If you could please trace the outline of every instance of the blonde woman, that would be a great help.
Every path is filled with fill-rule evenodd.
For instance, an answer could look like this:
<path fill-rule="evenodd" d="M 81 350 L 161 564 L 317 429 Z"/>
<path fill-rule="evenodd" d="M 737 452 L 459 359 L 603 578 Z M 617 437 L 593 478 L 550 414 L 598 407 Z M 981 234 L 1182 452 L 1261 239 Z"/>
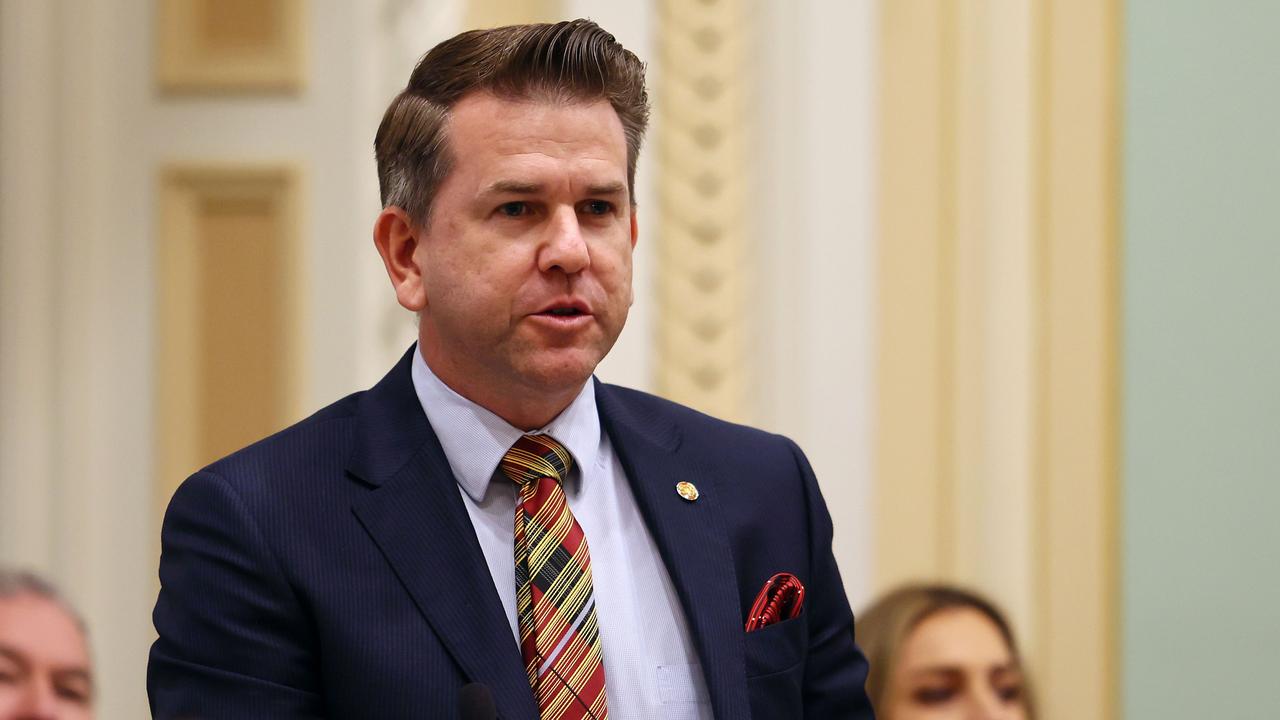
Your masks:
<path fill-rule="evenodd" d="M 855 634 L 871 665 L 866 688 L 880 720 L 1034 720 L 1035 714 L 1027 680 L 1011 627 L 1001 612 L 988 600 L 968 591 L 944 585 L 911 585 L 887 594 L 858 616 Z"/>

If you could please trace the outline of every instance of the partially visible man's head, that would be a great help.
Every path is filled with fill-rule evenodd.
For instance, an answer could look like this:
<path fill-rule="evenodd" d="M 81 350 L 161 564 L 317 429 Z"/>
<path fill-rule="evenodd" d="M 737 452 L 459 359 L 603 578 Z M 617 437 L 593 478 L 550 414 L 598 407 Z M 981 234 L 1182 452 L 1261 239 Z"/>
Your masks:
<path fill-rule="evenodd" d="M 34 575 L 0 570 L 0 720 L 73 719 L 93 717 L 93 689 L 91 665 L 83 624 L 49 584 Z"/>
<path fill-rule="evenodd" d="M 417 223 L 425 223 L 436 192 L 454 163 L 446 131 L 451 108 L 465 96 L 482 91 L 507 100 L 608 101 L 621 121 L 626 140 L 628 184 L 633 203 L 636 165 L 649 114 L 643 63 L 594 22 L 582 19 L 551 24 L 520 25 L 465 32 L 437 45 L 420 60 L 403 91 L 390 104 L 376 133 L 375 150 L 383 206 L 400 206 Z"/>

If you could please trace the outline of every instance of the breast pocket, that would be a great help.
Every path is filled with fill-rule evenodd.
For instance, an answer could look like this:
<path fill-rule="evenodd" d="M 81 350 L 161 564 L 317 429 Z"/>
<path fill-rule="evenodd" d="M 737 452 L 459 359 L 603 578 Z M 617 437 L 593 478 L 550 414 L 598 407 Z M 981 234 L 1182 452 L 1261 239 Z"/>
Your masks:
<path fill-rule="evenodd" d="M 798 617 L 773 624 L 752 632 L 745 633 L 745 658 L 748 677 L 756 677 L 786 670 L 798 664 L 804 659 L 807 642 L 807 617 L 803 614 Z"/>
<path fill-rule="evenodd" d="M 745 634 L 744 641 L 748 688 L 753 720 L 764 720 L 773 718 L 792 720 L 796 715 L 796 710 L 801 707 L 805 657 L 807 653 L 808 632 L 806 614 Z"/>

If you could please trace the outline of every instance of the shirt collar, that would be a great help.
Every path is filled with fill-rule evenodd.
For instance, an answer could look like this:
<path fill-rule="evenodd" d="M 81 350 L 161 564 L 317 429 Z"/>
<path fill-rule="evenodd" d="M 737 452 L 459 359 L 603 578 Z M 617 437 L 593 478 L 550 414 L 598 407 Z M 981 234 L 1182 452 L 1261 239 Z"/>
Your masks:
<path fill-rule="evenodd" d="M 483 500 L 500 461 L 507 451 L 524 433 L 485 408 L 458 394 L 435 375 L 424 360 L 419 350 L 414 350 L 411 372 L 413 384 L 420 403 L 442 447 L 459 486 L 477 504 Z M 582 477 L 583 469 L 593 467 L 597 459 L 601 434 L 593 383 L 589 380 L 571 404 L 546 426 L 533 432 L 549 434 L 566 447 L 575 460 L 569 479 Z"/>

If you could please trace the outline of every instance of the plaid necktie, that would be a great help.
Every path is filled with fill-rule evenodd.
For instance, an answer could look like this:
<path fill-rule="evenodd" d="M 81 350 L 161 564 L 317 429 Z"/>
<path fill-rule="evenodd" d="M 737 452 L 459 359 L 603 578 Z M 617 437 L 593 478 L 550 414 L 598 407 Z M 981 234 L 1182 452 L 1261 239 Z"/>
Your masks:
<path fill-rule="evenodd" d="M 517 610 L 523 659 L 543 720 L 607 719 L 605 679 L 592 584 L 589 552 L 584 533 L 569 509 L 561 484 L 573 462 L 567 450 L 549 435 L 524 435 L 504 456 L 499 467 L 519 488 L 519 502 L 515 511 L 514 546 Z"/>

